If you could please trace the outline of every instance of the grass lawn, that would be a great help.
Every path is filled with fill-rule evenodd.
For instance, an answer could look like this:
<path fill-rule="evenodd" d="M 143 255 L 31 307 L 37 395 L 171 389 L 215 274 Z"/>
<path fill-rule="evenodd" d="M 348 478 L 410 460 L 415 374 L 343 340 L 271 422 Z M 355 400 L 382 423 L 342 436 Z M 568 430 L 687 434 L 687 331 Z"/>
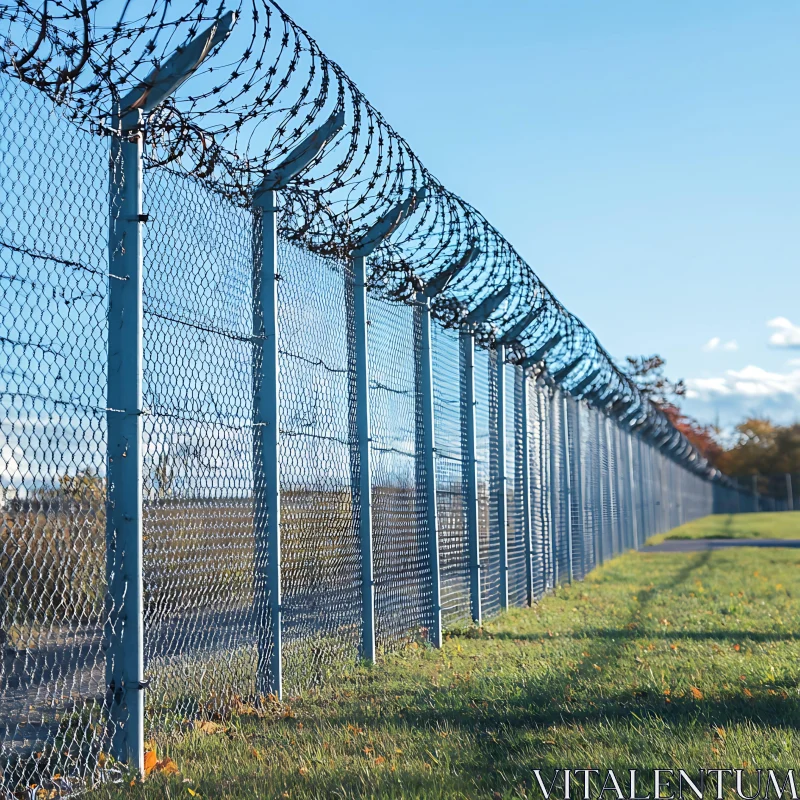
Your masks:
<path fill-rule="evenodd" d="M 760 538 L 791 539 L 800 539 L 800 510 L 791 512 L 774 512 L 714 515 L 690 522 L 666 533 L 655 536 L 648 540 L 648 544 L 657 544 L 667 539 L 691 539 L 706 538 L 729 539 L 756 539 Z"/>
<path fill-rule="evenodd" d="M 440 652 L 420 645 L 383 659 L 377 667 L 356 669 L 317 694 L 290 701 L 291 715 L 276 722 L 240 717 L 224 721 L 222 730 L 211 734 L 197 731 L 157 742 L 158 756 L 170 755 L 181 774 L 156 774 L 132 787 L 99 790 L 90 797 L 173 798 L 343 798 L 352 797 L 497 798 L 542 797 L 534 785 L 533 768 L 551 772 L 556 767 L 615 769 L 618 775 L 631 768 L 748 768 L 796 768 L 800 751 L 800 553 L 795 550 L 749 550 L 678 554 L 630 553 L 593 572 L 585 582 L 560 590 L 531 609 L 512 611 L 482 629 L 451 634 Z"/>

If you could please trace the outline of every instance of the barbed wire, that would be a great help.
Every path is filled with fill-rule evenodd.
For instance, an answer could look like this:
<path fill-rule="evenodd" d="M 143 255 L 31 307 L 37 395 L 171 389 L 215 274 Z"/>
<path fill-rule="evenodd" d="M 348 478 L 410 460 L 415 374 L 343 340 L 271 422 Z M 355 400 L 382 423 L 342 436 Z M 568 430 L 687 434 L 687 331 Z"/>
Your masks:
<path fill-rule="evenodd" d="M 240 205 L 250 205 L 254 188 L 308 135 L 334 116 L 344 114 L 345 124 L 287 189 L 281 191 L 280 231 L 288 239 L 322 255 L 346 259 L 373 224 L 400 203 L 416 195 L 408 215 L 372 256 L 372 289 L 399 300 L 407 299 L 454 264 L 463 263 L 432 303 L 432 312 L 446 326 L 460 326 L 487 300 L 494 310 L 472 324 L 481 344 L 506 343 L 511 361 L 527 362 L 541 352 L 536 368 L 575 394 L 586 397 L 641 432 L 695 472 L 721 477 L 618 367 L 584 323 L 565 309 L 501 233 L 474 207 L 441 184 L 336 62 L 326 57 L 312 37 L 273 0 L 243 0 L 235 5 L 213 0 L 46 0 L 38 5 L 24 0 L 0 0 L 0 21 L 5 28 L 0 47 L 3 71 L 44 92 L 78 123 L 100 133 L 112 133 L 110 115 L 120 97 L 142 83 L 166 58 L 228 12 L 236 12 L 235 26 L 186 83 L 145 120 L 146 167 L 187 172 Z M 489 299 L 511 286 L 496 305 Z"/>

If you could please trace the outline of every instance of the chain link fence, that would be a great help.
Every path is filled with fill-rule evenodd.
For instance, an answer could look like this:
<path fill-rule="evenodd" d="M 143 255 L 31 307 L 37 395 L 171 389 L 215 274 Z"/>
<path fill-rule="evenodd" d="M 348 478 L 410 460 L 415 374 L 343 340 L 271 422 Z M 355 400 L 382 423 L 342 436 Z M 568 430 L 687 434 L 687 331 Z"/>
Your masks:
<path fill-rule="evenodd" d="M 281 236 L 276 245 L 279 446 L 273 455 L 280 471 L 279 510 L 266 504 L 263 424 L 254 411 L 265 360 L 263 307 L 255 300 L 264 290 L 262 212 L 219 195 L 204 180 L 159 166 L 146 169 L 143 177 L 141 363 L 127 364 L 140 379 L 141 539 L 125 549 L 106 520 L 122 487 L 109 485 L 109 420 L 122 411 L 108 404 L 111 327 L 110 284 L 130 277 L 109 273 L 109 230 L 120 224 L 109 190 L 109 139 L 76 124 L 43 94 L 2 74 L 0 81 L 0 164 L 2 184 L 0 367 L 0 522 L 0 761 L 3 789 L 36 784 L 66 793 L 91 781 L 113 779 L 122 719 L 133 697 L 143 695 L 143 736 L 246 709 L 266 714 L 272 691 L 295 695 L 322 683 L 364 655 L 365 600 L 374 589 L 375 635 L 379 653 L 409 641 L 436 642 L 436 626 L 455 627 L 492 616 L 509 606 L 525 606 L 658 532 L 743 501 L 749 495 L 690 471 L 648 439 L 589 400 L 574 397 L 536 365 L 522 366 L 513 351 L 475 345 L 470 336 L 432 321 L 430 365 L 423 358 L 427 305 L 419 296 L 392 301 L 375 288 L 366 294 L 372 586 L 365 587 L 362 404 L 357 389 L 357 284 L 351 263 L 313 253 Z M 143 678 L 136 686 L 114 684 L 139 630 Z M 141 620 L 124 615 L 119 603 L 141 590 Z M 431 368 L 433 420 L 424 414 L 427 369 Z M 141 585 L 126 571 L 139 552 Z M 280 547 L 273 549 L 263 531 L 277 527 Z M 112 195 L 123 184 L 112 157 Z M 283 677 L 270 674 L 277 657 Z M 424 434 L 433 426 L 433 450 Z"/>

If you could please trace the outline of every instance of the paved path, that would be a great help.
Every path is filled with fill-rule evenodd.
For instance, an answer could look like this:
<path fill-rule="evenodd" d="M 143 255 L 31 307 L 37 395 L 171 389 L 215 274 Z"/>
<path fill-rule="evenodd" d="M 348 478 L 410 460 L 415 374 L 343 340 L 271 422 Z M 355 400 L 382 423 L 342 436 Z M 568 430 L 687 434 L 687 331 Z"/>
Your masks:
<path fill-rule="evenodd" d="M 675 539 L 665 541 L 660 544 L 644 547 L 642 552 L 692 552 L 725 549 L 736 547 L 748 547 L 771 548 L 777 547 L 790 548 L 800 548 L 800 539 Z"/>

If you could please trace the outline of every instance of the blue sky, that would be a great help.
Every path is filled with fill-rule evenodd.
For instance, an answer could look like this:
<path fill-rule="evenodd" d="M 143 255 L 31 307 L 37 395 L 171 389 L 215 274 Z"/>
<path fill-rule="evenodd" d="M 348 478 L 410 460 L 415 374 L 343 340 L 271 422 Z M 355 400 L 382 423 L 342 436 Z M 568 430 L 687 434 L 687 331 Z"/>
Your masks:
<path fill-rule="evenodd" d="M 800 418 L 800 156 L 800 105 L 796 100 L 800 60 L 800 4 L 796 0 L 665 2 L 625 0 L 496 0 L 492 3 L 409 0 L 401 4 L 360 1 L 286 0 L 285 9 L 340 63 L 440 179 L 483 211 L 528 260 L 559 298 L 591 327 L 614 356 L 659 352 L 667 359 L 671 376 L 688 379 L 694 395 L 685 406 L 705 421 L 730 424 L 747 412 L 768 413 L 781 422 Z"/>

